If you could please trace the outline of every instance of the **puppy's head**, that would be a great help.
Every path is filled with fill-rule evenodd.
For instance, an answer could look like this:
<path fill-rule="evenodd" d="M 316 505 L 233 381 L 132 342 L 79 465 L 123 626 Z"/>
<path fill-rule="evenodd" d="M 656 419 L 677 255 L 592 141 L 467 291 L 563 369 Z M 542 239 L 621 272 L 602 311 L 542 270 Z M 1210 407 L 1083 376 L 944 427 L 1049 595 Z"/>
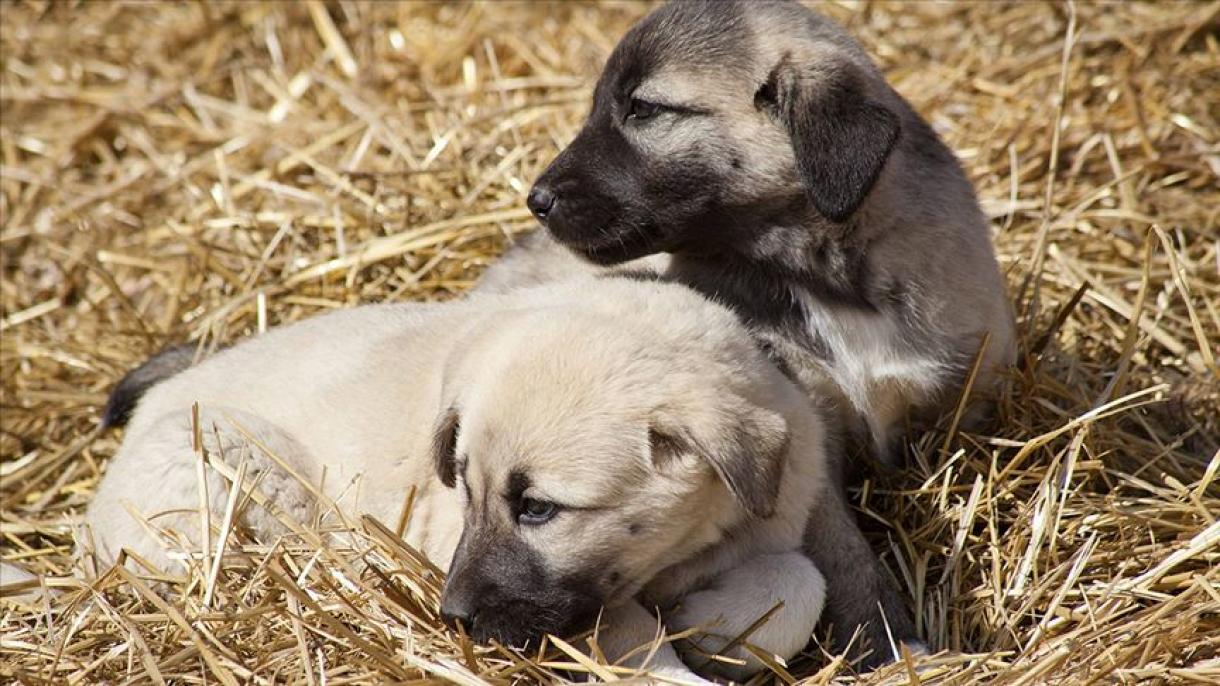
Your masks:
<path fill-rule="evenodd" d="M 515 325 L 467 362 L 471 370 L 435 429 L 434 456 L 440 480 L 464 493 L 465 525 L 443 593 L 442 612 L 451 625 L 460 621 L 474 638 L 521 645 L 547 633 L 566 634 L 590 628 L 600 608 L 629 598 L 662 569 L 686 559 L 719 540 L 724 529 L 748 517 L 767 517 L 775 506 L 788 435 L 785 417 L 740 395 L 740 366 L 660 342 L 664 335 L 632 330 L 621 321 L 577 316 L 562 322 L 547 314 Z"/>
<path fill-rule="evenodd" d="M 537 181 L 527 203 L 557 240 L 596 263 L 615 263 L 662 251 L 745 251 L 758 258 L 792 243 L 793 236 L 776 234 L 815 222 L 846 223 L 868 197 L 898 137 L 899 118 L 886 103 L 894 97 L 861 49 L 833 23 L 794 3 L 685 0 L 665 6 L 635 25 L 614 50 L 596 87 L 592 111 L 579 134 Z"/>

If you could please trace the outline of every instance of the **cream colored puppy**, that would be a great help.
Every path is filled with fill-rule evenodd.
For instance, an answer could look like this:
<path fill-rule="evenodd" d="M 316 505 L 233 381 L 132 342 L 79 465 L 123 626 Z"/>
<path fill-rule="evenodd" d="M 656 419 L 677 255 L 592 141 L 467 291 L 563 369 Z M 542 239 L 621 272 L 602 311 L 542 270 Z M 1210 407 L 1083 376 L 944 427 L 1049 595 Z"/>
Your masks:
<path fill-rule="evenodd" d="M 799 550 L 808 514 L 825 489 L 823 427 L 808 397 L 765 359 L 734 314 L 681 285 L 619 278 L 594 278 L 442 305 L 380 305 L 337 311 L 248 340 L 151 388 L 137 406 L 124 441 L 86 515 L 81 539 L 106 564 L 124 547 L 163 567 L 172 560 L 133 512 L 196 543 L 200 527 L 197 458 L 192 448 L 191 407 L 198 402 L 205 446 L 213 459 L 233 465 L 245 454 L 252 478 L 284 514 L 306 522 L 315 506 L 302 481 L 317 484 L 347 512 L 394 521 L 410 488 L 418 489 L 406 539 L 449 572 L 440 609 L 447 622 L 464 626 L 476 640 L 521 644 L 547 633 L 567 634 L 591 627 L 603 606 L 607 611 L 601 646 L 615 657 L 651 639 L 657 622 L 648 608 L 662 608 L 669 631 L 708 626 L 704 647 L 720 649 L 778 602 L 784 606 L 749 642 L 788 659 L 809 639 L 825 598 L 822 576 Z M 282 530 L 273 514 L 254 506 L 244 513 L 244 524 L 265 538 Z M 667 645 L 649 668 L 670 677 L 695 679 Z M 217 522 L 228 486 L 218 474 L 210 475 L 208 489 Z M 713 662 L 712 674 L 741 678 L 761 666 L 753 659 L 742 667 Z M 285 462 L 296 477 L 285 472 L 267 452 Z"/>

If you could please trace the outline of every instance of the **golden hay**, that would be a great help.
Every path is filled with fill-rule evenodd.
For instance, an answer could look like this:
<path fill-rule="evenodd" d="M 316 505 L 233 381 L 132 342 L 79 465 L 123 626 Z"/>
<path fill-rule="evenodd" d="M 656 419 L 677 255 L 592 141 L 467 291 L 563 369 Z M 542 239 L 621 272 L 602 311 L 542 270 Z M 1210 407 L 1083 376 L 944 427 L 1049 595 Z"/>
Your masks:
<path fill-rule="evenodd" d="M 214 577 L 204 564 L 165 601 L 150 589 L 154 581 L 116 570 L 86 588 L 71 579 L 69 525 L 79 514 L 120 437 L 94 429 L 107 389 L 123 372 L 166 343 L 192 339 L 208 347 L 331 308 L 378 301 L 453 298 L 519 232 L 533 228 L 521 200 L 532 179 L 578 127 L 600 62 L 646 4 L 396 4 L 346 1 L 296 4 L 25 3 L 1 5 L 0 246 L 3 250 L 0 450 L 2 555 L 68 590 L 44 602 L 0 606 L 0 678 L 28 683 L 326 683 L 553 680 L 566 668 L 612 675 L 561 645 L 528 655 L 480 647 L 440 629 L 434 612 L 440 577 L 381 524 L 357 522 L 359 549 L 341 548 L 308 526 L 264 549 L 233 530 L 228 555 Z M 1056 684 L 1210 682 L 1220 679 L 1220 379 L 1216 364 L 1220 319 L 1220 3 L 1070 5 L 835 3 L 821 8 L 845 22 L 960 154 L 991 217 L 1020 318 L 1024 354 L 990 436 L 945 432 L 912 437 L 913 470 L 866 484 L 858 499 L 886 561 L 916 602 L 919 623 L 942 656 L 913 660 L 864 677 L 863 682 Z M 810 675 L 814 684 L 854 675 L 849 666 L 816 649 L 775 679 Z"/>

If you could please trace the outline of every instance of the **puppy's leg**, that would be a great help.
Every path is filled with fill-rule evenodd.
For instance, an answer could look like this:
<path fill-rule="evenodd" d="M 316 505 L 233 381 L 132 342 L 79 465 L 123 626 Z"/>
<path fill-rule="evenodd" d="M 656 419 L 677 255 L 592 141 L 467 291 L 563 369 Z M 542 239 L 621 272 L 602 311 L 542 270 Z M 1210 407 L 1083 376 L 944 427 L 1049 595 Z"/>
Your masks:
<path fill-rule="evenodd" d="M 906 643 L 913 648 L 922 649 L 923 645 L 916 637 L 914 625 L 901 594 L 886 575 L 873 551 L 861 533 L 854 515 L 850 510 L 843 488 L 836 477 L 828 480 L 811 513 L 805 536 L 805 550 L 826 579 L 827 598 L 824 619 L 833 626 L 832 637 L 834 651 L 844 651 L 859 626 L 861 635 L 853 645 L 853 656 L 862 655 L 865 648 L 872 651 L 860 662 L 863 668 L 870 669 L 895 660 L 897 643 Z"/>
<path fill-rule="evenodd" d="M 642 670 L 657 678 L 657 683 L 706 684 L 712 683 L 700 677 L 682 662 L 672 644 L 667 642 L 659 645 L 649 660 L 650 644 L 655 640 L 658 623 L 657 617 L 634 599 L 605 612 L 602 622 L 603 626 L 598 635 L 598 646 L 611 662 Z"/>
<path fill-rule="evenodd" d="M 232 484 L 213 467 L 204 468 L 200 483 L 199 456 L 193 448 L 193 429 L 188 411 L 167 413 L 136 435 L 129 436 L 110 464 L 77 534 L 78 555 L 97 562 L 97 572 L 112 564 L 124 547 L 165 571 L 177 568 L 169 552 L 177 546 L 160 540 L 153 530 L 171 530 L 193 547 L 201 544 L 201 488 L 205 487 L 212 528 L 220 526 Z M 304 522 L 313 504 L 306 488 L 283 470 L 263 449 L 247 440 L 246 432 L 267 450 L 296 467 L 310 464 L 302 447 L 287 434 L 256 416 L 232 410 L 204 408 L 200 414 L 201 438 L 209 459 L 235 470 L 243 458 L 247 461 L 246 485 L 259 478 L 258 490 L 285 515 Z M 259 505 L 250 502 L 242 514 L 242 522 L 261 537 L 270 537 L 284 530 L 278 519 Z"/>
<path fill-rule="evenodd" d="M 765 623 L 754 630 L 745 641 L 786 661 L 795 656 L 809 641 L 822 610 L 825 599 L 825 581 L 812 562 L 800 552 L 760 555 L 716 577 L 709 588 L 686 595 L 677 611 L 667 618 L 668 625 L 674 633 L 691 628 L 702 628 L 707 633 L 692 641 L 700 650 L 684 652 L 683 656 L 688 664 L 708 673 L 743 682 L 765 665 L 743 647 L 735 647 L 726 654 L 723 649 L 779 603 L 783 604 Z M 744 665 L 706 659 L 702 654 L 716 654 L 747 661 Z"/>
<path fill-rule="evenodd" d="M 269 511 L 268 507 L 251 505 L 242 514 L 242 522 L 260 537 L 267 538 L 287 532 L 281 517 L 303 524 L 311 519 L 317 504 L 304 481 L 316 484 L 318 463 L 291 435 L 258 416 L 232 409 L 203 407 L 200 413 L 200 423 L 203 430 L 203 445 L 211 460 L 218 458 L 234 470 L 243 458 L 247 461 L 245 487 L 257 486 L 257 491 L 276 512 Z M 226 481 L 225 493 L 227 498 L 228 485 Z"/>

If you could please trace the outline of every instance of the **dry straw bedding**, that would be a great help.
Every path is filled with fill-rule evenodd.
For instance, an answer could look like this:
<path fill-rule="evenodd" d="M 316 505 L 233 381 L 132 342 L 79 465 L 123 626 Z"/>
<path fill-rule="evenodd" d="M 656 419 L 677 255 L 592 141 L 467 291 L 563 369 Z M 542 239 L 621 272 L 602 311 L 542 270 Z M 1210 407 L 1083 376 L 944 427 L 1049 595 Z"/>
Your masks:
<path fill-rule="evenodd" d="M 158 580 L 117 571 L 86 587 L 70 579 L 70 524 L 80 513 L 121 436 L 95 430 L 107 389 L 127 369 L 167 343 L 191 339 L 208 348 L 328 309 L 389 300 L 430 300 L 457 297 L 515 235 L 533 228 L 521 200 L 531 181 L 577 129 L 600 63 L 628 25 L 648 9 L 645 4 L 388 4 L 345 0 L 329 4 L 4 3 L 1 12 L 0 245 L 3 249 L 0 453 L 2 558 L 39 572 L 65 592 L 30 606 L 0 600 L 0 678 L 30 683 L 326 683 L 554 680 L 565 667 L 615 676 L 552 643 L 544 654 L 478 647 L 439 628 L 435 612 L 439 574 L 395 540 L 395 523 L 351 522 L 360 545 L 345 548 L 307 524 L 264 547 L 226 529 L 230 553 L 214 573 L 203 563 L 164 600 L 151 590 Z M 991 218 L 1020 321 L 1022 358 L 993 428 L 981 436 L 948 431 L 912 436 L 913 469 L 868 481 L 856 498 L 886 563 L 909 593 L 931 644 L 950 653 L 865 676 L 868 683 L 1214 683 L 1220 676 L 1220 390 L 1216 362 L 1220 325 L 1220 3 L 1083 5 L 975 3 L 835 3 L 821 8 L 845 22 L 962 157 Z M 854 676 L 851 667 L 816 648 L 775 678 L 811 677 L 815 683 Z"/>

